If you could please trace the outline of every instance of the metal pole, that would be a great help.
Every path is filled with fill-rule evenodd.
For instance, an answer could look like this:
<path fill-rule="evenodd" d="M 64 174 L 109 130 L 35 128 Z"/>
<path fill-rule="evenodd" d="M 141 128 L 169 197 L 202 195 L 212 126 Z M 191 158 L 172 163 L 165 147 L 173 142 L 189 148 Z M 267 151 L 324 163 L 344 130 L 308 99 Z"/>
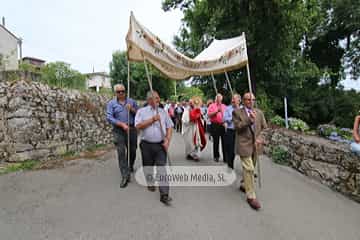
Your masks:
<path fill-rule="evenodd" d="M 287 97 L 284 97 L 284 103 L 285 117 L 285 123 L 287 130 L 289 127 L 288 122 L 288 118 L 287 103 Z"/>
<path fill-rule="evenodd" d="M 127 125 L 128 123 L 127 138 L 127 154 L 128 166 L 130 166 L 130 150 L 129 152 L 130 146 L 130 108 L 128 108 L 128 118 Z M 127 61 L 128 72 L 127 85 L 127 98 L 130 98 L 130 63 L 131 62 Z"/>

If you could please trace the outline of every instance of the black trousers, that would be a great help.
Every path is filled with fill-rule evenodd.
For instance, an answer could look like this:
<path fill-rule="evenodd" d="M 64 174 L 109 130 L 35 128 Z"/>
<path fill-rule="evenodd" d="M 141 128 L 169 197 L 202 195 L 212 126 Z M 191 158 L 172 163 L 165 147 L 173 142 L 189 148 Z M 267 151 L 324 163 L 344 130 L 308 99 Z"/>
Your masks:
<path fill-rule="evenodd" d="M 215 123 L 211 123 L 211 134 L 213 138 L 213 156 L 214 158 L 218 158 L 220 157 L 219 150 L 219 143 L 221 138 L 222 151 L 223 157 L 224 158 L 223 161 L 226 162 L 225 150 L 224 145 L 225 145 L 224 141 L 224 137 L 225 129 L 223 125 Z"/>
<path fill-rule="evenodd" d="M 225 144 L 224 148 L 227 163 L 229 167 L 233 169 L 234 167 L 235 149 L 235 130 L 233 129 L 227 129 L 225 132 L 224 136 L 224 140 Z"/>
<path fill-rule="evenodd" d="M 166 168 L 167 154 L 163 147 L 161 143 L 150 143 L 145 141 L 141 141 L 140 146 L 142 157 L 144 173 L 148 186 L 153 185 L 155 180 L 159 178 L 154 176 L 153 166 L 157 166 L 156 167 L 157 176 L 166 176 Z M 162 179 L 159 183 L 159 187 L 160 195 L 169 195 L 169 185 L 165 178 L 160 178 Z"/>
<path fill-rule="evenodd" d="M 130 176 L 130 168 L 133 168 L 136 157 L 137 141 L 137 133 L 136 128 L 132 127 L 130 127 L 130 147 L 128 147 L 128 136 L 127 132 L 123 130 L 118 128 L 114 129 L 113 133 L 114 135 L 114 143 L 116 146 L 118 157 L 119 166 L 122 177 L 125 178 Z M 128 156 L 127 154 L 131 155 L 129 156 L 130 162 L 128 162 Z"/>

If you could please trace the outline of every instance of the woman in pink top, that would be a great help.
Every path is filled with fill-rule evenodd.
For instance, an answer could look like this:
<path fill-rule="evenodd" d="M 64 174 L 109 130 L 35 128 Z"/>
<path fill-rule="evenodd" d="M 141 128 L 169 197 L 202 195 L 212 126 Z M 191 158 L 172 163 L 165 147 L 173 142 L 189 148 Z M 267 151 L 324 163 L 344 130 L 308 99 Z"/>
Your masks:
<path fill-rule="evenodd" d="M 213 148 L 213 153 L 214 161 L 218 163 L 220 155 L 219 152 L 219 140 L 221 139 L 223 161 L 226 162 L 224 151 L 224 136 L 225 130 L 223 122 L 223 118 L 226 107 L 222 102 L 223 97 L 221 94 L 217 94 L 215 100 L 215 102 L 211 104 L 208 108 L 208 116 L 210 120 L 212 126 L 211 129 L 211 134 L 213 138 L 214 143 Z"/>

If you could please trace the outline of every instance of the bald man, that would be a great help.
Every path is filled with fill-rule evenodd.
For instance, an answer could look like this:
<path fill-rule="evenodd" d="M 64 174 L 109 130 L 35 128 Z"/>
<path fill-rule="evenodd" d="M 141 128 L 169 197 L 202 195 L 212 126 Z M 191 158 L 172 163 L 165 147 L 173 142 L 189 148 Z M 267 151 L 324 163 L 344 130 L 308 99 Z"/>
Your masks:
<path fill-rule="evenodd" d="M 257 210 L 261 208 L 260 204 L 256 197 L 255 190 L 254 172 L 255 170 L 257 155 L 264 141 L 263 140 L 260 135 L 263 129 L 267 128 L 266 120 L 262 111 L 254 107 L 255 97 L 252 93 L 245 93 L 243 97 L 243 108 L 240 108 L 233 111 L 233 119 L 236 135 L 236 152 L 240 157 L 242 164 L 243 182 L 239 189 L 246 193 L 247 201 L 251 208 Z"/>
<path fill-rule="evenodd" d="M 221 94 L 217 94 L 215 100 L 215 102 L 209 105 L 208 110 L 208 116 L 210 120 L 211 124 L 211 134 L 213 138 L 213 153 L 214 161 L 218 163 L 220 155 L 219 152 L 219 143 L 221 139 L 222 151 L 223 159 L 224 163 L 227 163 L 226 158 L 224 146 L 224 137 L 225 131 L 223 119 L 224 114 L 226 107 L 227 106 L 222 103 L 223 97 Z"/>

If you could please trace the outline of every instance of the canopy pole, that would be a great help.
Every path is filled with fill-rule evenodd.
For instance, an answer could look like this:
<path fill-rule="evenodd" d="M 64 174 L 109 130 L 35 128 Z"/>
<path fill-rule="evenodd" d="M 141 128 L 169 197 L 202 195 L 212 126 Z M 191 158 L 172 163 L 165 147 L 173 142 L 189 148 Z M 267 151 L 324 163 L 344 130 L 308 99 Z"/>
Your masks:
<path fill-rule="evenodd" d="M 253 94 L 252 85 L 250 74 L 249 65 L 249 63 L 246 64 L 247 74 L 248 79 L 249 91 L 252 95 Z"/>
<path fill-rule="evenodd" d="M 150 90 L 154 96 L 154 93 L 152 83 L 151 76 L 150 76 L 148 67 L 147 66 L 146 59 L 144 56 L 144 64 L 145 68 L 148 81 L 148 82 L 150 89 Z"/>
<path fill-rule="evenodd" d="M 218 93 L 218 91 L 216 85 L 216 81 L 214 77 L 213 73 L 211 73 L 211 78 L 212 76 L 213 85 L 215 90 L 216 96 Z"/>
<path fill-rule="evenodd" d="M 226 76 L 227 83 L 230 89 L 232 97 L 234 95 L 230 80 L 228 76 L 227 71 L 223 72 L 225 73 L 225 78 Z"/>
<path fill-rule="evenodd" d="M 251 95 L 253 94 L 252 85 L 250 75 L 249 64 L 247 61 L 246 67 L 247 71 L 248 83 L 249 87 L 249 91 Z M 258 183 L 260 189 L 262 185 L 261 172 L 260 161 L 258 160 L 256 161 L 258 176 Z M 256 101 L 255 103 L 255 108 L 256 106 Z"/>
<path fill-rule="evenodd" d="M 130 150 L 129 152 L 130 146 L 130 108 L 128 108 L 128 119 L 127 123 L 128 127 L 127 134 L 127 156 L 128 166 L 130 166 Z M 127 68 L 128 72 L 127 83 L 127 98 L 130 98 L 130 63 L 131 62 L 127 61 Z"/>
<path fill-rule="evenodd" d="M 149 85 L 151 93 L 152 91 L 152 95 L 154 98 L 154 93 L 152 83 L 152 81 L 150 77 L 149 70 L 147 66 L 146 59 L 146 57 L 142 54 L 143 56 L 145 69 Z M 163 128 L 162 123 L 160 118 L 159 122 L 161 130 L 160 131 L 161 135 L 164 140 L 165 137 L 165 133 L 163 132 Z M 169 166 L 171 166 L 170 157 L 169 158 L 169 154 L 167 151 L 167 157 Z M 156 105 L 156 114 L 159 114 L 158 105 Z"/>
<path fill-rule="evenodd" d="M 150 64 L 149 67 L 149 74 L 150 78 L 149 78 L 152 85 L 152 76 L 153 78 L 152 73 L 152 69 Z"/>

